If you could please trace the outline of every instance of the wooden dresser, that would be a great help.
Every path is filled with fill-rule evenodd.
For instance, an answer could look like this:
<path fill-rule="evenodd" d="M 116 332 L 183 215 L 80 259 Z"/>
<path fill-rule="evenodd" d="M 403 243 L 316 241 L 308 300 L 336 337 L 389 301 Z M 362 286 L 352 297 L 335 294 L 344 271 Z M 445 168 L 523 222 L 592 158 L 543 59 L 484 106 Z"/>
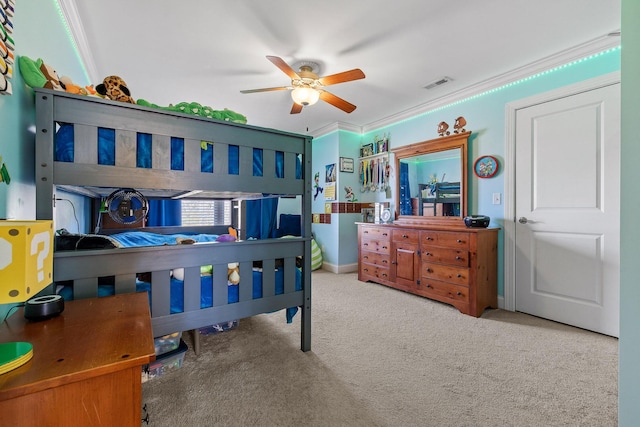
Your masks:
<path fill-rule="evenodd" d="M 0 424 L 10 426 L 141 426 L 141 366 L 156 359 L 147 292 L 120 294 L 115 296 L 85 299 L 67 302 L 63 313 L 56 317 L 38 322 L 30 322 L 24 319 L 22 308 L 0 326 L 0 342 L 27 341 L 33 345 L 33 358 L 24 365 L 0 376 Z"/>
<path fill-rule="evenodd" d="M 359 258 L 358 279 L 362 281 L 371 281 L 453 305 L 461 312 L 476 317 L 480 316 L 487 307 L 497 307 L 497 228 L 467 228 L 463 226 L 440 225 L 407 225 L 358 223 L 358 238 Z"/>

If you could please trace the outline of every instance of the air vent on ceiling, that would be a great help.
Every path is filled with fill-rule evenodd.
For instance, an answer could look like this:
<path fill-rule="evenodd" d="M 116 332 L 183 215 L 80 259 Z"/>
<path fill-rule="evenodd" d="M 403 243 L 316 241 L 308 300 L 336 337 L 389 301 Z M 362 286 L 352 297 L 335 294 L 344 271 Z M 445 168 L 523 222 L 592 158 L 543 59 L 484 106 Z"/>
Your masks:
<path fill-rule="evenodd" d="M 444 76 L 424 86 L 424 88 L 429 90 L 447 83 L 453 80 L 452 78 L 445 76 Z"/>

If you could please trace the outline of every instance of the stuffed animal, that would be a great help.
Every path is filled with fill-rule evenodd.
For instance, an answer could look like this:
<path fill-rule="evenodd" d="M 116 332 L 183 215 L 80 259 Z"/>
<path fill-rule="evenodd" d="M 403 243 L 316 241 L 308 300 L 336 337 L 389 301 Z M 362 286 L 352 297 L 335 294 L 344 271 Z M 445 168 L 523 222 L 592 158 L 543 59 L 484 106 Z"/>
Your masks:
<path fill-rule="evenodd" d="M 239 283 L 240 279 L 239 269 L 239 265 L 238 261 L 233 263 L 228 263 L 228 280 L 230 284 L 236 285 Z"/>
<path fill-rule="evenodd" d="M 187 114 L 227 121 L 238 123 L 246 124 L 247 120 L 245 116 L 228 109 L 220 110 L 215 110 L 210 107 L 194 102 L 189 103 L 185 102 L 182 102 L 175 105 L 171 104 L 165 107 L 154 104 L 142 99 L 138 99 L 136 103 L 142 106 L 161 109 L 170 111 L 179 112 Z"/>
<path fill-rule="evenodd" d="M 80 86 L 75 84 L 70 77 L 66 76 L 61 76 L 59 80 L 64 85 L 65 89 L 66 92 L 74 94 L 84 95 L 88 95 L 89 93 L 86 88 Z"/>
<path fill-rule="evenodd" d="M 216 242 L 233 242 L 237 240 L 237 231 L 232 227 L 228 227 L 228 234 L 223 234 L 219 236 L 216 238 Z"/>
<path fill-rule="evenodd" d="M 113 75 L 105 78 L 102 83 L 97 85 L 95 88 L 96 92 L 103 97 L 110 100 L 135 104 L 135 100 L 131 96 L 130 90 L 127 85 L 121 77 Z"/>
<path fill-rule="evenodd" d="M 33 60 L 25 56 L 20 56 L 18 59 L 19 68 L 24 81 L 29 86 L 33 88 L 46 88 L 61 91 L 65 91 L 64 83 L 60 81 L 60 79 L 57 73 L 53 67 L 47 64 L 41 59 Z"/>

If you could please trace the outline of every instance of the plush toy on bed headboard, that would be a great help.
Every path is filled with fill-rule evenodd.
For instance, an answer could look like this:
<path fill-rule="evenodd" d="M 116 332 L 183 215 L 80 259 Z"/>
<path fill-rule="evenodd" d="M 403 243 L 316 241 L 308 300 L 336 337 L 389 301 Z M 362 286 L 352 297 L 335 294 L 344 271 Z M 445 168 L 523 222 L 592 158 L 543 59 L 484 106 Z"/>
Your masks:
<path fill-rule="evenodd" d="M 129 103 L 136 104 L 135 100 L 131 96 L 129 88 L 122 78 L 118 76 L 113 75 L 105 78 L 102 83 L 97 85 L 95 88 L 96 92 L 103 97 L 110 100 Z"/>
<path fill-rule="evenodd" d="M 18 59 L 19 68 L 23 79 L 27 85 L 33 88 L 46 88 L 61 91 L 65 91 L 64 83 L 61 82 L 57 73 L 53 67 L 47 64 L 40 58 L 34 60 L 26 56 L 20 56 Z"/>
<path fill-rule="evenodd" d="M 175 105 L 171 104 L 168 106 L 159 106 L 143 99 L 138 99 L 136 103 L 142 106 L 161 109 L 169 111 L 179 112 L 187 114 L 210 118 L 226 121 L 245 124 L 247 123 L 247 118 L 243 115 L 228 109 L 220 110 L 216 110 L 210 107 L 194 102 L 182 102 Z"/>

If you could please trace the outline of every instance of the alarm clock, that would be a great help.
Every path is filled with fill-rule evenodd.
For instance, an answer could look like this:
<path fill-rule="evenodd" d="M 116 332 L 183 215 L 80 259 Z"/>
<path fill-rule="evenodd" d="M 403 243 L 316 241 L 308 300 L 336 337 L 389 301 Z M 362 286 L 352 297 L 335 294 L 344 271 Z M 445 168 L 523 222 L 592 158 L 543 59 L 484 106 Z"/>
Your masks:
<path fill-rule="evenodd" d="M 464 222 L 467 227 L 480 228 L 487 228 L 490 222 L 490 217 L 482 215 L 472 215 L 464 218 Z"/>

